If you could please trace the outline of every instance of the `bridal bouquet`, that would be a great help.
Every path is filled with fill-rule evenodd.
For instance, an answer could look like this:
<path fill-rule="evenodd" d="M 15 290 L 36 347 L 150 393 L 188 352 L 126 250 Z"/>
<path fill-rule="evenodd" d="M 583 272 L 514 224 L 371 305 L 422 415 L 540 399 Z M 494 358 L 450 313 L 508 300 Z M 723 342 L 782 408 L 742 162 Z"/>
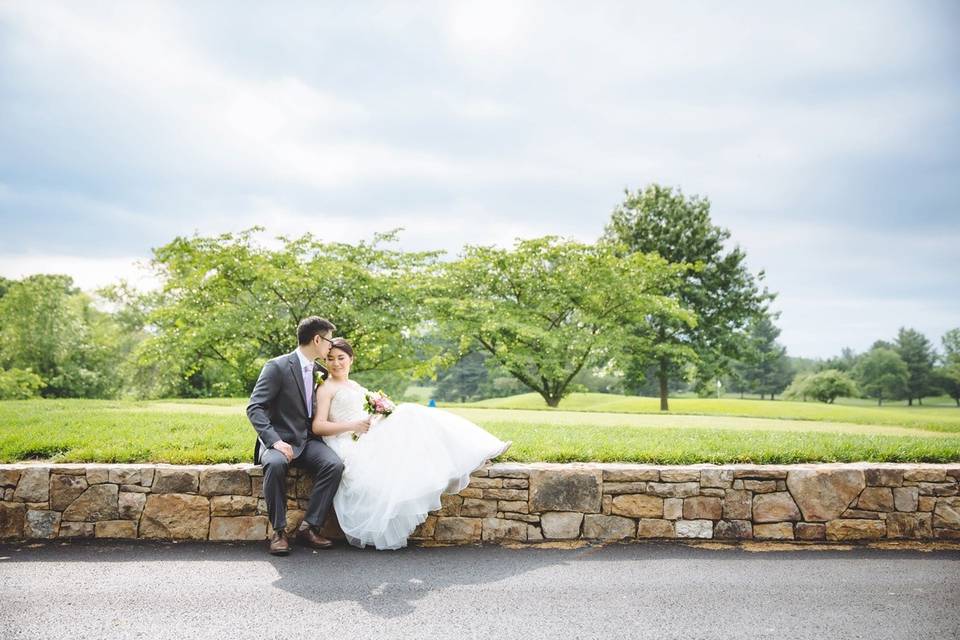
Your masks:
<path fill-rule="evenodd" d="M 396 405 L 382 390 L 375 393 L 371 392 L 366 394 L 364 407 L 366 412 L 372 415 L 388 416 L 395 410 Z"/>
<path fill-rule="evenodd" d="M 364 410 L 369 414 L 375 417 L 385 417 L 390 415 L 397 406 L 382 390 L 377 392 L 369 392 L 365 394 Z M 354 442 L 360 438 L 359 434 L 353 433 Z"/>

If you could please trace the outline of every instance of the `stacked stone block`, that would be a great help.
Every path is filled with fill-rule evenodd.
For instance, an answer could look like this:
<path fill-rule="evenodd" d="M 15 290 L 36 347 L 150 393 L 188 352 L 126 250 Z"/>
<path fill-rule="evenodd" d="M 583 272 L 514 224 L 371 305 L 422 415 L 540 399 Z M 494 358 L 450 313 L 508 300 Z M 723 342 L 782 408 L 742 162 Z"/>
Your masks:
<path fill-rule="evenodd" d="M 0 539 L 105 538 L 131 538 L 191 540 L 263 540 L 269 535 L 265 501 L 262 497 L 262 468 L 251 465 L 178 466 L 165 465 L 0 465 Z M 288 480 L 288 526 L 293 530 L 302 520 L 312 482 L 292 468 Z"/>
<path fill-rule="evenodd" d="M 883 539 L 912 540 L 960 540 L 960 498 L 958 494 L 959 465 L 892 465 L 848 464 L 763 466 L 751 465 L 700 465 L 680 467 L 615 464 L 555 465 L 542 464 L 524 465 L 497 464 L 476 473 L 469 487 L 458 496 L 444 496 L 443 507 L 418 530 L 418 539 L 447 543 L 560 540 L 718 539 L 723 540 L 792 540 L 816 542 L 866 541 Z"/>
<path fill-rule="evenodd" d="M 890 464 L 861 463 L 818 465 L 724 465 L 665 466 L 614 464 L 494 464 L 475 472 L 468 487 L 456 495 L 443 495 L 440 505 L 412 535 L 413 541 L 449 544 L 536 542 L 554 540 L 586 540 L 609 541 L 655 539 L 784 540 L 816 542 L 888 540 L 960 540 L 960 465 Z M 262 491 L 262 468 L 251 465 L 196 466 L 71 464 L 64 465 L 0 464 L 0 539 L 125 538 L 196 540 L 264 540 L 270 533 Z M 313 479 L 293 468 L 288 477 L 288 527 L 293 530 L 302 520 Z M 325 532 L 329 537 L 341 537 L 332 517 Z"/>

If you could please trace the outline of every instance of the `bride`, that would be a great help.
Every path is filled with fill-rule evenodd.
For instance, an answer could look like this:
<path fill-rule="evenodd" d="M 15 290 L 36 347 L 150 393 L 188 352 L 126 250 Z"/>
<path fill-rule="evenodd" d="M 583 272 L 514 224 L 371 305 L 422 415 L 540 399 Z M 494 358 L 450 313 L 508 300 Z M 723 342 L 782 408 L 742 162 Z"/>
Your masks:
<path fill-rule="evenodd" d="M 312 432 L 323 439 L 344 463 L 344 472 L 333 503 L 339 523 L 350 544 L 361 547 L 372 544 L 378 549 L 396 549 L 406 546 L 407 538 L 432 510 L 439 509 L 441 493 L 457 493 L 467 486 L 472 472 L 507 450 L 511 443 L 501 441 L 464 418 L 445 411 L 413 404 L 399 404 L 388 417 L 369 415 L 364 408 L 367 390 L 349 378 L 355 352 L 346 340 L 337 337 L 332 343 L 326 362 L 331 376 L 317 390 Z"/>

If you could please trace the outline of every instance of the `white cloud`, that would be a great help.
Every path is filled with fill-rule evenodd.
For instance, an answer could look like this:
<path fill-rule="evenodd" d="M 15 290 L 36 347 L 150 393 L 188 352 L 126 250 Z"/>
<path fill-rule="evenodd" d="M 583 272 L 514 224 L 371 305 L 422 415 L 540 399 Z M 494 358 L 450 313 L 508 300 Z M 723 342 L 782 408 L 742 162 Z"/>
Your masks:
<path fill-rule="evenodd" d="M 495 62 L 503 63 L 502 58 L 513 54 L 527 33 L 536 14 L 535 3 L 522 3 L 505 0 L 491 0 L 477 1 L 462 0 L 447 4 L 447 35 L 450 43 L 455 50 L 460 50 L 472 60 L 479 61 L 492 56 L 500 59 Z"/>
<path fill-rule="evenodd" d="M 933 300 L 920 303 L 915 299 L 892 296 L 874 297 L 846 297 L 833 295 L 827 289 L 822 295 L 794 296 L 778 305 L 785 310 L 777 324 L 783 329 L 779 341 L 789 346 L 788 351 L 790 355 L 826 357 L 839 354 L 842 348 L 849 347 L 858 352 L 866 351 L 877 340 L 894 340 L 900 327 L 918 328 L 939 349 L 941 336 L 948 330 L 960 326 L 960 311 L 954 302 L 946 300 Z"/>
<path fill-rule="evenodd" d="M 266 230 L 256 236 L 257 242 L 264 246 L 275 248 L 279 247 L 278 236 L 298 237 L 309 231 L 320 241 L 339 242 L 371 241 L 375 233 L 403 227 L 397 248 L 412 251 L 445 249 L 452 258 L 467 244 L 512 246 L 517 238 L 530 238 L 541 234 L 542 230 L 518 220 L 504 219 L 467 204 L 450 216 L 438 211 L 417 216 L 417 225 L 409 225 L 410 214 L 386 216 L 370 220 L 341 215 L 321 215 L 295 211 L 267 203 L 260 203 L 255 214 L 239 218 L 222 215 L 206 217 L 193 231 L 181 230 L 186 236 L 195 231 L 203 235 L 238 232 L 266 221 Z M 81 257 L 75 255 L 30 253 L 13 255 L 0 255 L 0 276 L 12 279 L 18 279 L 35 274 L 66 274 L 72 277 L 76 286 L 90 292 L 107 285 L 120 283 L 121 278 L 137 289 L 143 291 L 159 288 L 161 282 L 149 268 L 149 256 Z M 560 229 L 559 234 L 576 238 L 575 229 Z M 473 221 L 468 224 L 462 221 L 467 218 Z"/>
<path fill-rule="evenodd" d="M 956 74 L 944 64 L 957 52 L 948 19 L 929 6 L 883 3 L 776 5 L 741 4 L 430 2 L 415 4 L 271 7 L 151 2 L 123 3 L 0 3 L 4 34 L 0 73 L 0 138 L 16 163 L 1 163 L 0 215 L 19 236 L 3 244 L 2 273 L 15 275 L 46 261 L 75 269 L 85 283 L 118 269 L 121 262 L 182 234 L 234 231 L 260 224 L 271 234 L 295 235 L 309 229 L 322 238 L 353 241 L 393 227 L 405 227 L 403 247 L 456 250 L 466 242 L 508 245 L 516 238 L 553 233 L 589 240 L 597 236 L 623 189 L 658 181 L 711 197 L 714 217 L 747 249 L 751 268 L 766 267 L 771 288 L 779 291 L 785 341 L 794 353 L 829 354 L 834 336 L 853 346 L 867 339 L 860 309 L 869 308 L 883 326 L 951 315 L 945 265 L 954 260 L 957 227 L 949 204 L 936 211 L 923 207 L 923 197 L 956 204 L 957 155 L 946 142 L 955 131 Z M 811 307 L 836 309 L 824 317 Z"/>
<path fill-rule="evenodd" d="M 76 286 L 86 291 L 91 291 L 104 286 L 118 283 L 122 277 L 138 290 L 148 290 L 157 288 L 159 283 L 146 266 L 147 259 L 143 257 L 79 257 L 71 255 L 55 255 L 29 254 L 28 255 L 0 256 L 0 275 L 12 279 L 19 279 L 36 274 L 66 274 L 72 277 Z"/>
<path fill-rule="evenodd" d="M 456 163 L 426 151 L 388 145 L 375 140 L 356 139 L 340 134 L 340 128 L 372 118 L 366 106 L 322 91 L 293 76 L 253 80 L 220 65 L 187 38 L 180 23 L 186 19 L 170 3 L 115 6 L 116 11 L 91 14 L 78 5 L 17 4 L 9 17 L 21 27 L 14 55 L 22 66 L 35 69 L 39 92 L 66 101 L 94 126 L 104 130 L 124 129 L 119 137 L 142 137 L 145 121 L 153 134 L 129 161 L 140 164 L 146 156 L 177 158 L 178 171 L 195 170 L 201 175 L 216 173 L 260 181 L 273 181 L 322 188 L 375 178 L 421 176 L 445 178 L 457 170 Z M 100 93 L 121 101 L 107 107 L 125 113 L 119 119 L 105 118 Z M 71 69 L 68 77 L 54 70 Z"/>
<path fill-rule="evenodd" d="M 916 327 L 936 342 L 945 331 L 960 325 L 960 299 L 935 293 L 953 288 L 953 265 L 956 261 L 956 247 L 960 245 L 960 231 L 948 229 L 932 233 L 928 230 L 892 234 L 879 228 L 853 228 L 839 220 L 833 223 L 768 219 L 744 226 L 733 235 L 747 253 L 749 265 L 754 269 L 766 268 L 769 289 L 779 292 L 772 309 L 782 311 L 777 323 L 782 329 L 780 340 L 793 355 L 828 357 L 848 346 L 862 352 L 878 339 L 892 340 L 900 326 Z"/>
<path fill-rule="evenodd" d="M 596 235 L 574 224 L 561 224 L 548 231 L 541 226 L 485 209 L 469 202 L 456 203 L 443 209 L 398 210 L 361 218 L 340 212 L 299 210 L 274 202 L 265 200 L 255 204 L 252 211 L 236 216 L 224 214 L 205 216 L 203 225 L 196 230 L 203 235 L 230 231 L 235 232 L 261 225 L 266 229 L 260 236 L 265 243 L 278 236 L 295 237 L 308 232 L 321 241 L 342 242 L 370 241 L 375 233 L 403 228 L 398 247 L 411 251 L 442 250 L 453 256 L 465 245 L 494 245 L 503 247 L 512 246 L 517 238 L 530 238 L 549 233 L 588 241 L 594 239 Z"/>

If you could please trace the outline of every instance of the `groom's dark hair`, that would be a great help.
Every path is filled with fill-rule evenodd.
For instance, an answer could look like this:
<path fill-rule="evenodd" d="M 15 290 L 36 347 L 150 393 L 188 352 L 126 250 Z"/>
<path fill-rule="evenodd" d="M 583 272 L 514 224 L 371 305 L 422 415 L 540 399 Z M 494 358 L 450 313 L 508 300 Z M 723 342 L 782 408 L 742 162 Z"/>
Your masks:
<path fill-rule="evenodd" d="M 310 316 L 300 321 L 297 328 L 297 335 L 299 344 L 304 345 L 308 344 L 313 340 L 316 335 L 334 331 L 335 327 L 331 322 L 323 318 L 316 316 Z"/>

